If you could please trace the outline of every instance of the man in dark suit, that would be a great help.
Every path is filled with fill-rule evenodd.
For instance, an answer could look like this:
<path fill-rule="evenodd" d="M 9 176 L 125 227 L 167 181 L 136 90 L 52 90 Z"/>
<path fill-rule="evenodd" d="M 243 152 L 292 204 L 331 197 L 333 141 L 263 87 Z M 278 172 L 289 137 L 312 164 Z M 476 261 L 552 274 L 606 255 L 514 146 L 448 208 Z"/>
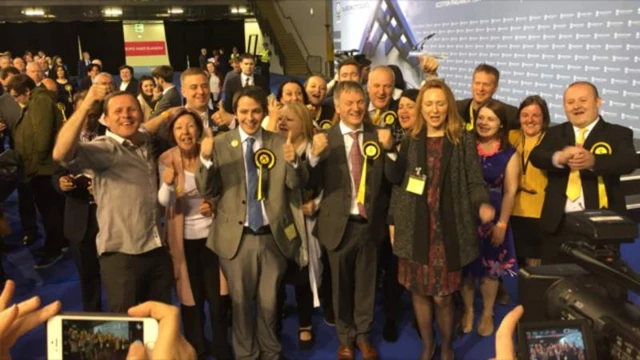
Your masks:
<path fill-rule="evenodd" d="M 292 205 L 301 200 L 301 189 L 308 179 L 308 168 L 299 162 L 289 139 L 285 139 L 276 134 L 262 130 L 261 123 L 267 111 L 267 96 L 261 89 L 251 86 L 240 90 L 233 104 L 240 127 L 218 136 L 214 139 L 210 130 L 201 145 L 201 158 L 196 171 L 196 183 L 199 193 L 203 196 L 219 197 L 216 214 L 206 246 L 219 256 L 222 270 L 228 280 L 230 296 L 233 300 L 233 346 L 237 359 L 259 359 L 282 360 L 281 348 L 276 331 L 277 303 L 277 291 L 287 266 L 287 259 L 293 259 L 299 248 L 304 231 L 304 220 L 301 210 Z M 255 152 L 269 150 L 270 155 L 263 153 L 267 160 L 260 176 L 255 159 Z M 259 184 L 259 178 L 267 180 Z M 267 157 L 272 156 L 273 164 Z"/>
<path fill-rule="evenodd" d="M 87 65 L 86 69 L 86 75 L 81 81 L 79 86 L 78 91 L 88 90 L 93 84 L 98 74 L 100 73 L 101 69 L 100 65 L 91 63 L 91 64 Z"/>
<path fill-rule="evenodd" d="M 336 86 L 334 95 L 336 111 L 340 118 L 339 124 L 332 127 L 326 134 L 322 133 L 315 136 L 309 158 L 309 165 L 312 169 L 310 187 L 323 189 L 324 196 L 319 206 L 317 232 L 320 242 L 326 247 L 332 274 L 333 302 L 340 345 L 338 352 L 338 359 L 354 359 L 354 343 L 358 347 L 364 359 L 377 359 L 379 355 L 368 339 L 373 321 L 377 263 L 377 250 L 386 233 L 386 210 L 389 200 L 388 188 L 384 174 L 384 165 L 387 156 L 382 149 L 393 149 L 392 133 L 387 129 L 378 129 L 364 119 L 366 114 L 364 91 L 359 82 L 343 81 Z M 362 172 L 366 161 L 366 173 Z"/>
<path fill-rule="evenodd" d="M 131 66 L 127 65 L 121 65 L 119 69 L 120 78 L 119 91 L 124 91 L 136 96 L 138 95 L 138 80 L 134 78 L 134 70 Z"/>
<path fill-rule="evenodd" d="M 82 58 L 78 62 L 77 68 L 78 72 L 77 73 L 78 79 L 81 79 L 86 76 L 87 72 L 88 72 L 88 68 L 91 63 L 90 53 L 86 52 L 82 52 Z"/>
<path fill-rule="evenodd" d="M 223 98 L 224 96 L 223 104 L 224 108 L 227 113 L 232 113 L 232 106 L 234 94 L 244 87 L 247 86 L 257 86 L 263 89 L 268 96 L 271 92 L 268 83 L 264 77 L 254 73 L 255 65 L 255 60 L 251 54 L 245 53 L 240 56 L 240 63 L 241 73 L 237 76 L 229 78 L 223 90 Z"/>
<path fill-rule="evenodd" d="M 155 68 L 151 74 L 155 81 L 157 86 L 162 90 L 162 96 L 157 103 L 151 116 L 152 118 L 159 115 L 170 108 L 182 105 L 182 100 L 180 95 L 173 83 L 174 71 L 171 66 L 163 65 Z"/>
<path fill-rule="evenodd" d="M 474 131 L 479 108 L 490 101 L 498 89 L 499 79 L 500 75 L 498 70 L 493 66 L 486 64 L 480 64 L 475 68 L 472 80 L 471 87 L 472 98 L 460 100 L 456 101 L 458 112 L 465 122 L 467 131 Z M 496 99 L 494 99 L 502 104 L 506 110 L 506 114 L 510 129 L 519 129 L 520 127 L 517 108 L 508 104 L 503 103 Z"/>
<path fill-rule="evenodd" d="M 206 70 L 207 58 L 207 50 L 206 48 L 202 48 L 200 49 L 199 62 L 199 67 L 204 70 L 205 68 Z"/>
<path fill-rule="evenodd" d="M 606 208 L 621 214 L 626 214 L 625 199 L 620 186 L 620 176 L 631 172 L 639 166 L 635 152 L 631 129 L 606 122 L 598 113 L 602 101 L 595 86 L 587 82 L 577 82 L 570 85 L 564 93 L 564 107 L 568 122 L 550 128 L 541 142 L 532 152 L 530 156 L 533 165 L 547 172 L 548 182 L 540 222 L 544 234 L 542 238 L 542 264 L 550 264 L 568 262 L 568 257 L 561 252 L 561 244 L 569 238 L 570 234 L 563 229 L 565 214 L 570 212 Z"/>

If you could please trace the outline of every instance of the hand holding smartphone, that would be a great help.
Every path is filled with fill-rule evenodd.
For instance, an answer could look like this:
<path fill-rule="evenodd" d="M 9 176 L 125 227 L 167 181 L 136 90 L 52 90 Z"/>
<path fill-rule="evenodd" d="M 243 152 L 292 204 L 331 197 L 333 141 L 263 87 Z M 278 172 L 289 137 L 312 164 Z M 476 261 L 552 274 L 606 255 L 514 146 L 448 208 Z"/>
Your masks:
<path fill-rule="evenodd" d="M 153 350 L 158 334 L 158 321 L 152 318 L 144 317 L 131 317 L 120 315 L 115 315 L 92 313 L 70 313 L 58 315 L 52 318 L 47 322 L 47 359 L 94 359 L 98 358 L 121 359 L 126 359 L 131 345 L 137 341 L 143 342 L 148 350 Z"/>

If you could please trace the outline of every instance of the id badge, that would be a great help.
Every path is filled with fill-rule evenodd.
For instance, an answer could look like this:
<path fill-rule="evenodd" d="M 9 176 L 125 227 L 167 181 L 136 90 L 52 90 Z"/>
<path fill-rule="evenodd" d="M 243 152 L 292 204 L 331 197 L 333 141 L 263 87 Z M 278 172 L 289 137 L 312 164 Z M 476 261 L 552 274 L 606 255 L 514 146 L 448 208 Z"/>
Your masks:
<path fill-rule="evenodd" d="M 418 195 L 423 195 L 426 182 L 426 175 L 422 173 L 422 168 L 417 168 L 414 173 L 410 175 L 407 184 L 406 191 Z"/>

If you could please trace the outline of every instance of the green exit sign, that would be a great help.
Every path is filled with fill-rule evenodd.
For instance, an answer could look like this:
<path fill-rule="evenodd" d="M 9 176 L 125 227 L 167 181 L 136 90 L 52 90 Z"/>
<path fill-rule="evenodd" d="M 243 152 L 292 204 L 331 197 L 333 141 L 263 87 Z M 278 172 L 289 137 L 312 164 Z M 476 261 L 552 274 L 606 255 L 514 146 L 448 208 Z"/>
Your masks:
<path fill-rule="evenodd" d="M 144 32 L 144 25 L 142 24 L 135 24 L 134 27 L 136 33 L 140 33 Z"/>

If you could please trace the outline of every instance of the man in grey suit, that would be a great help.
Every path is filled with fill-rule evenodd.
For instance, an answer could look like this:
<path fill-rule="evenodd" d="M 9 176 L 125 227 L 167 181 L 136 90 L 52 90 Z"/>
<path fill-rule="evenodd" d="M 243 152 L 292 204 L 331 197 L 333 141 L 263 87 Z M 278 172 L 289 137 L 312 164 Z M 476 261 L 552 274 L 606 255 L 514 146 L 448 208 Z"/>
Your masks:
<path fill-rule="evenodd" d="M 162 96 L 157 103 L 151 116 L 151 118 L 158 116 L 163 112 L 173 107 L 180 106 L 182 105 L 182 99 L 179 92 L 175 87 L 173 83 L 174 71 L 170 66 L 163 65 L 157 67 L 151 72 L 157 86 L 162 90 Z"/>
<path fill-rule="evenodd" d="M 308 178 L 308 168 L 299 162 L 289 139 L 261 129 L 261 123 L 268 109 L 266 95 L 261 89 L 251 86 L 240 89 L 233 105 L 240 127 L 220 135 L 214 139 L 209 128 L 201 146 L 201 159 L 196 172 L 196 185 L 201 196 L 219 197 L 215 218 L 206 245 L 219 256 L 222 270 L 228 280 L 230 296 L 233 302 L 233 343 L 236 359 L 282 359 L 281 348 L 276 331 L 276 294 L 287 265 L 287 259 L 293 259 L 299 248 L 304 231 L 303 216 L 300 210 L 291 205 L 295 200 L 300 201 L 301 190 Z M 254 159 L 256 154 L 264 166 L 261 175 Z"/>
<path fill-rule="evenodd" d="M 373 319 L 377 261 L 377 247 L 385 236 L 386 209 L 390 198 L 384 172 L 388 156 L 385 149 L 394 149 L 390 129 L 377 128 L 371 124 L 366 112 L 364 90 L 357 81 L 341 81 L 336 87 L 334 93 L 336 112 L 340 117 L 339 124 L 331 128 L 327 134 L 316 134 L 308 161 L 312 170 L 309 186 L 323 189 L 324 195 L 318 211 L 317 233 L 319 240 L 327 249 L 332 277 L 333 303 L 339 340 L 338 359 L 354 359 L 354 344 L 360 351 L 363 359 L 370 360 L 378 359 L 378 353 L 368 339 Z"/>

